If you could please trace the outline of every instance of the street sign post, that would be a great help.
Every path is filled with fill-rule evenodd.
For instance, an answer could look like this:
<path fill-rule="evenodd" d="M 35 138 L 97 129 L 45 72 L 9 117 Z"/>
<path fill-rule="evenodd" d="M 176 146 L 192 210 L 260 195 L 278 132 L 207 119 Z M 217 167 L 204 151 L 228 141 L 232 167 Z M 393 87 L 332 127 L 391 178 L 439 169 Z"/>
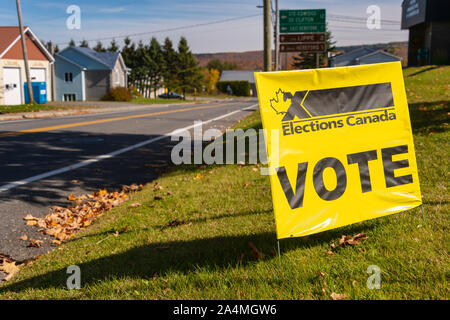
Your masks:
<path fill-rule="evenodd" d="M 310 32 L 325 32 L 326 13 L 325 9 L 308 9 L 306 10 L 280 10 L 280 24 L 279 22 L 280 29 L 280 33 L 287 33 Z"/>
<path fill-rule="evenodd" d="M 323 33 L 306 33 L 302 34 L 298 33 L 300 34 L 285 34 L 280 36 L 280 43 L 308 43 L 325 42 L 325 34 Z"/>
<path fill-rule="evenodd" d="M 284 43 L 280 44 L 280 52 L 294 52 L 313 53 L 321 53 L 325 52 L 325 43 Z"/>
<path fill-rule="evenodd" d="M 323 53 L 326 52 L 326 38 L 325 34 L 326 30 L 326 9 L 301 9 L 299 10 L 280 10 L 278 19 L 279 21 L 279 29 L 280 37 L 279 46 L 279 51 L 285 53 L 293 52 L 312 53 L 316 53 L 316 67 L 319 68 L 319 53 Z"/>

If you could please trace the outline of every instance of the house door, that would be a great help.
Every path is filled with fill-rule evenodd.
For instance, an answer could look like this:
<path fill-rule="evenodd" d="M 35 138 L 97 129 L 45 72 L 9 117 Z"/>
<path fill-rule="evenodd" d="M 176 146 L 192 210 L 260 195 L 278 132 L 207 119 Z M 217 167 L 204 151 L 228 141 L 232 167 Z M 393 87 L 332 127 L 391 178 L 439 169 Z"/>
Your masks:
<path fill-rule="evenodd" d="M 30 70 L 30 74 L 31 82 L 46 82 L 46 72 L 45 68 L 31 68 Z"/>
<path fill-rule="evenodd" d="M 3 68 L 4 86 L 4 105 L 17 105 L 22 104 L 22 84 L 20 72 L 20 68 Z"/>

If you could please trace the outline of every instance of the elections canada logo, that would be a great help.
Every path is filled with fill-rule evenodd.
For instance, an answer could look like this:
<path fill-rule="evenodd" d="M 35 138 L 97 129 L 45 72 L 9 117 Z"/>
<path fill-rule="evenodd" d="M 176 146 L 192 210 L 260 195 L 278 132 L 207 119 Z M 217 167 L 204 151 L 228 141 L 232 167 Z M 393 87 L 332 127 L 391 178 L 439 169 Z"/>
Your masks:
<path fill-rule="evenodd" d="M 345 126 L 356 126 L 395 120 L 396 116 L 391 85 L 391 83 L 378 83 L 373 84 L 327 89 L 298 91 L 294 93 L 284 91 L 280 88 L 275 94 L 274 98 L 270 99 L 270 105 L 277 115 L 282 115 L 282 127 L 284 136 L 295 134 L 308 133 L 341 128 Z"/>

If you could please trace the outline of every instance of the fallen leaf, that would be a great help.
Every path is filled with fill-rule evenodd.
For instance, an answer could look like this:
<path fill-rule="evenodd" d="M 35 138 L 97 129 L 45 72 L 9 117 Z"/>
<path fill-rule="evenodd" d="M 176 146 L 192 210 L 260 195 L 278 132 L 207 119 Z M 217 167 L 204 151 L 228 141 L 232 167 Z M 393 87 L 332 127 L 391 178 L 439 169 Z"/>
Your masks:
<path fill-rule="evenodd" d="M 133 207 L 139 207 L 142 205 L 139 203 L 134 203 L 129 206 Z"/>
<path fill-rule="evenodd" d="M 185 220 L 180 221 L 176 219 L 174 220 L 173 220 L 167 223 L 164 227 L 173 227 L 186 224 Z"/>
<path fill-rule="evenodd" d="M 256 247 L 252 242 L 250 242 L 248 243 L 255 258 L 259 260 L 265 258 L 265 254 L 259 251 Z"/>
<path fill-rule="evenodd" d="M 339 245 L 343 246 L 348 245 L 356 245 L 360 243 L 363 240 L 368 238 L 366 233 L 359 233 L 352 237 L 351 237 L 347 235 L 343 235 L 339 240 Z"/>
<path fill-rule="evenodd" d="M 319 269 L 318 272 L 317 272 L 319 276 L 324 277 L 328 276 L 327 275 L 327 273 L 321 272 Z"/>
<path fill-rule="evenodd" d="M 197 174 L 194 178 L 194 180 L 197 180 L 202 178 L 202 177 L 201 173 L 197 173 Z"/>
<path fill-rule="evenodd" d="M 349 296 L 346 294 L 338 294 L 333 292 L 331 295 L 330 295 L 333 300 L 341 300 L 348 299 Z"/>
<path fill-rule="evenodd" d="M 43 241 L 39 240 L 30 239 L 28 244 L 27 247 L 33 247 L 38 248 L 42 246 Z"/>
<path fill-rule="evenodd" d="M 252 184 L 251 182 L 246 182 L 244 186 L 245 188 Z"/>
<path fill-rule="evenodd" d="M 163 198 L 163 197 L 159 195 L 155 195 L 154 198 L 154 200 L 162 200 Z"/>
<path fill-rule="evenodd" d="M 26 241 L 28 239 L 27 235 L 24 235 L 20 237 L 20 240 Z"/>
<path fill-rule="evenodd" d="M 77 199 L 72 193 L 68 196 L 68 200 L 71 201 L 76 201 Z"/>
<path fill-rule="evenodd" d="M 0 265 L 0 271 L 1 271 L 7 274 L 7 276 L 2 280 L 4 281 L 8 281 L 19 271 L 19 267 L 16 265 L 16 261 L 9 261 L 3 260 L 3 261 Z"/>
<path fill-rule="evenodd" d="M 51 244 L 57 245 L 61 245 L 63 243 L 59 240 L 53 239 L 51 242 Z"/>

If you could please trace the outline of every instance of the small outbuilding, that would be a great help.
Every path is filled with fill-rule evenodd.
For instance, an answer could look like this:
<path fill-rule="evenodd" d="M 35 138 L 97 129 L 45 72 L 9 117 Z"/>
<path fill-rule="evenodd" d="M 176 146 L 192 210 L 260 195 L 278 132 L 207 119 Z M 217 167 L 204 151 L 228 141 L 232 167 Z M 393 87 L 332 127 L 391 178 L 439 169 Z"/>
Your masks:
<path fill-rule="evenodd" d="M 97 100 L 101 99 L 111 88 L 118 87 L 127 87 L 127 68 L 120 53 L 116 52 L 98 52 L 90 48 L 69 46 L 59 53 L 55 55 L 55 62 L 56 96 L 55 100 L 60 101 L 74 101 Z"/>
<path fill-rule="evenodd" d="M 0 26 L 0 105 L 19 105 L 25 103 L 25 91 L 26 75 L 20 31 L 19 27 L 11 26 Z M 41 82 L 40 93 L 46 96 L 46 100 L 50 101 L 52 96 L 51 75 L 51 65 L 55 60 L 45 47 L 34 34 L 29 27 L 24 27 L 24 33 L 27 51 L 31 82 Z"/>

